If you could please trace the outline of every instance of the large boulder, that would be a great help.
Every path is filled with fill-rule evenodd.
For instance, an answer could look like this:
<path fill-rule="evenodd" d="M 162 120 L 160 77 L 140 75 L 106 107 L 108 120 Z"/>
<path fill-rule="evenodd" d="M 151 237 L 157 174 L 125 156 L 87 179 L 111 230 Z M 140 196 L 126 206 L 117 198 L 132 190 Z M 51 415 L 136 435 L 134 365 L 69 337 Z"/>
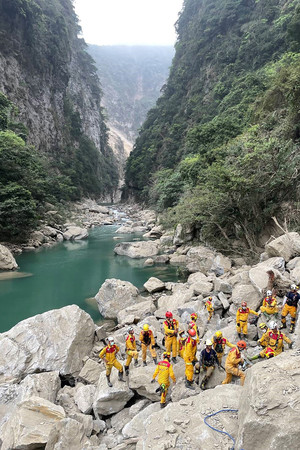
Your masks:
<path fill-rule="evenodd" d="M 86 437 L 84 427 L 82 424 L 75 420 L 70 418 L 65 418 L 54 424 L 49 434 L 48 441 L 45 450 L 73 450 L 92 449 L 93 447 L 89 439 Z"/>
<path fill-rule="evenodd" d="M 100 376 L 96 392 L 94 397 L 93 408 L 96 417 L 104 415 L 105 416 L 113 414 L 118 412 L 122 410 L 129 400 L 133 397 L 134 393 L 128 386 L 126 382 L 117 381 L 118 372 L 114 367 L 111 376 L 111 380 L 113 387 L 109 388 L 107 385 L 106 375 L 103 371 Z"/>
<path fill-rule="evenodd" d="M 112 278 L 113 279 L 106 279 L 104 283 L 103 283 L 95 297 L 98 305 L 99 312 L 104 318 L 113 319 L 117 318 L 118 311 L 142 301 L 142 297 L 139 295 L 139 291 L 132 283 Z"/>
<path fill-rule="evenodd" d="M 223 274 L 230 271 L 231 267 L 231 260 L 227 257 L 221 254 L 217 254 L 214 259 L 211 267 L 211 271 L 216 272 L 214 273 L 218 276 L 224 275 Z"/>
<path fill-rule="evenodd" d="M 69 226 L 65 232 L 63 234 L 63 238 L 68 241 L 71 240 L 79 240 L 84 239 L 88 237 L 88 230 L 84 228 L 82 228 L 75 226 Z"/>
<path fill-rule="evenodd" d="M 239 405 L 239 430 L 237 443 L 239 448 L 246 450 L 261 450 L 270 449 L 275 450 L 299 448 L 300 436 L 300 429 L 298 425 L 299 413 L 299 401 L 300 379 L 299 372 L 300 360 L 300 356 L 295 353 L 288 351 L 270 360 L 265 360 L 255 365 L 247 371 L 246 379 Z"/>
<path fill-rule="evenodd" d="M 83 365 L 83 358 L 90 353 L 93 345 L 95 328 L 94 323 L 88 314 L 75 305 L 71 305 L 57 310 L 52 310 L 25 320 L 21 322 L 7 332 L 0 335 L 0 383 L 17 380 L 27 374 L 44 371 L 53 371 L 57 370 L 63 375 L 78 375 Z"/>
<path fill-rule="evenodd" d="M 189 302 L 192 298 L 194 294 L 194 289 L 188 286 L 182 285 L 176 286 L 176 288 L 173 292 L 172 295 L 162 295 L 158 300 L 158 309 L 162 309 L 173 311 L 178 308 L 182 306 L 184 303 Z"/>
<path fill-rule="evenodd" d="M 129 387 L 135 391 L 141 396 L 146 398 L 152 401 L 158 401 L 160 397 L 156 390 L 158 386 L 156 383 L 152 385 L 151 381 L 155 368 L 155 366 L 151 364 L 146 367 L 139 367 L 134 369 L 130 371 L 129 380 Z"/>
<path fill-rule="evenodd" d="M 0 270 L 11 270 L 19 268 L 12 254 L 8 248 L 0 244 Z"/>
<path fill-rule="evenodd" d="M 259 293 L 263 293 L 268 287 L 269 282 L 269 278 L 268 271 L 276 269 L 279 273 L 283 274 L 285 270 L 285 260 L 281 257 L 274 257 L 266 260 L 258 264 L 249 270 L 249 277 L 252 284 L 257 290 Z"/>
<path fill-rule="evenodd" d="M 184 244 L 192 240 L 193 238 L 193 227 L 185 225 L 179 224 L 178 224 L 175 231 L 173 240 L 173 244 L 177 246 Z"/>
<path fill-rule="evenodd" d="M 117 315 L 117 319 L 119 324 L 125 324 L 136 323 L 148 316 L 152 315 L 156 308 L 152 300 L 146 300 L 146 301 L 135 304 L 128 307 L 119 311 Z"/>
<path fill-rule="evenodd" d="M 300 255 L 300 237 L 299 233 L 295 232 L 291 232 L 283 235 L 271 241 L 270 243 L 266 244 L 265 249 L 269 257 L 280 256 L 284 258 L 286 262 L 295 257 Z"/>
<path fill-rule="evenodd" d="M 161 291 L 165 289 L 165 283 L 157 278 L 155 277 L 150 277 L 144 285 L 144 288 L 150 293 L 160 292 Z"/>
<path fill-rule="evenodd" d="M 251 285 L 245 285 L 241 284 L 243 285 L 237 285 L 233 288 L 232 297 L 232 301 L 236 307 L 240 307 L 241 306 L 241 302 L 246 301 L 248 305 L 249 308 L 255 310 L 259 307 L 261 303 L 262 297 L 255 288 Z"/>
<path fill-rule="evenodd" d="M 80 411 L 84 414 L 89 414 L 92 410 L 93 402 L 96 389 L 96 386 L 90 384 L 88 385 L 80 385 L 76 391 L 74 395 L 74 400 Z"/>
<path fill-rule="evenodd" d="M 187 256 L 189 260 L 187 267 L 190 272 L 196 272 L 200 271 L 201 272 L 206 273 L 210 271 L 213 265 L 215 258 L 215 253 L 211 250 L 206 247 L 202 246 L 196 246 L 198 247 L 193 247 L 187 252 Z"/>
<path fill-rule="evenodd" d="M 78 376 L 79 380 L 89 384 L 97 384 L 100 376 L 100 373 L 104 370 L 104 366 L 93 360 L 89 358 L 85 363 L 80 372 Z"/>
<path fill-rule="evenodd" d="M 135 242 L 124 242 L 120 243 L 115 246 L 114 251 L 117 255 L 123 255 L 134 259 L 139 258 L 147 258 L 155 256 L 159 253 L 159 246 L 156 242 L 152 241 L 137 241 Z"/>

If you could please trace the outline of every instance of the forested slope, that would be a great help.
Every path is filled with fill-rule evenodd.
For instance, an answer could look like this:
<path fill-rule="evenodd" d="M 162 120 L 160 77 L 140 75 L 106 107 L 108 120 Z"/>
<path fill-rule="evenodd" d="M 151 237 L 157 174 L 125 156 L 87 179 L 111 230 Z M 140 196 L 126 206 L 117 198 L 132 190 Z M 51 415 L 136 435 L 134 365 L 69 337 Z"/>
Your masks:
<path fill-rule="evenodd" d="M 156 205 L 161 210 L 169 209 L 165 219 L 169 225 L 181 222 L 193 224 L 201 231 L 201 237 L 217 246 L 231 245 L 233 239 L 246 238 L 249 247 L 254 247 L 257 238 L 274 213 L 285 217 L 291 226 L 297 226 L 297 207 L 299 196 L 300 78 L 300 2 L 293 0 L 185 0 L 183 10 L 177 23 L 178 38 L 172 67 L 163 95 L 147 116 L 127 165 L 126 178 L 127 194 Z"/>

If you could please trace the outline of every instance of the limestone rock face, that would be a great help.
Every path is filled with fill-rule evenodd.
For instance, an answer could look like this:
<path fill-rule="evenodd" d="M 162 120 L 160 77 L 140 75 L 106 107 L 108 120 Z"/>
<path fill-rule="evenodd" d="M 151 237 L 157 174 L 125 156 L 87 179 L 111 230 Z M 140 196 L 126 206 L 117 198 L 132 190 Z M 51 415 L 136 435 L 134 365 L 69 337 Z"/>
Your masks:
<path fill-rule="evenodd" d="M 249 270 L 249 277 L 252 284 L 257 290 L 257 291 L 261 293 L 268 288 L 269 277 L 267 271 L 275 269 L 281 273 L 284 273 L 285 269 L 285 260 L 281 257 L 274 257 L 266 260 L 258 264 Z"/>
<path fill-rule="evenodd" d="M 127 385 L 127 383 L 117 381 L 118 371 L 114 367 L 111 376 L 112 388 L 108 388 L 105 373 L 101 373 L 98 384 L 94 399 L 93 408 L 96 417 L 102 415 L 110 415 L 121 411 L 129 400 L 133 397 L 134 393 L 132 391 Z"/>
<path fill-rule="evenodd" d="M 132 283 L 125 281 L 117 280 L 119 279 L 106 279 L 99 290 L 95 297 L 97 302 L 100 313 L 104 318 L 115 319 L 117 318 L 117 313 L 121 310 L 136 303 L 141 301 L 142 299 L 139 294 L 138 290 Z"/>
<path fill-rule="evenodd" d="M 251 369 L 247 370 L 247 374 L 245 383 L 239 405 L 239 419 L 238 448 L 242 448 L 246 450 L 261 450 L 270 449 L 275 450 L 299 448 L 300 434 L 300 429 L 298 425 L 299 415 L 299 401 L 300 379 L 299 373 L 300 359 L 299 355 L 292 351 L 288 351 L 270 360 L 255 364 Z"/>
<path fill-rule="evenodd" d="M 155 310 L 155 306 L 152 300 L 146 300 L 146 301 L 135 304 L 128 307 L 119 311 L 117 315 L 117 319 L 119 324 L 124 324 L 135 323 L 139 321 L 152 314 Z"/>
<path fill-rule="evenodd" d="M 174 290 L 172 295 L 163 295 L 159 298 L 158 303 L 158 308 L 161 309 L 169 310 L 173 311 L 178 308 L 182 306 L 185 303 L 190 301 L 194 294 L 194 291 L 192 287 L 186 286 L 182 285 L 184 286 L 179 286 Z"/>
<path fill-rule="evenodd" d="M 248 305 L 249 308 L 255 310 L 260 306 L 261 300 L 261 296 L 257 291 L 252 285 L 245 285 L 241 284 L 234 287 L 232 294 L 232 300 L 235 305 L 235 306 L 240 307 L 242 301 L 246 301 Z"/>
<path fill-rule="evenodd" d="M 149 293 L 153 293 L 161 291 L 165 289 L 165 283 L 155 277 L 150 277 L 144 285 L 144 287 Z"/>
<path fill-rule="evenodd" d="M 78 379 L 91 384 L 97 384 L 99 379 L 100 374 L 104 369 L 104 365 L 100 364 L 92 359 L 88 359 L 81 370 L 78 376 Z"/>
<path fill-rule="evenodd" d="M 12 270 L 18 268 L 18 266 L 12 254 L 8 248 L 0 244 L 0 270 Z"/>
<path fill-rule="evenodd" d="M 151 384 L 151 380 L 155 369 L 155 366 L 151 364 L 146 367 L 139 367 L 134 369 L 130 371 L 129 380 L 129 387 L 134 390 L 140 395 L 152 401 L 159 401 L 160 396 L 155 392 L 159 384 L 155 383 Z"/>
<path fill-rule="evenodd" d="M 123 242 L 116 245 L 114 252 L 119 255 L 123 255 L 134 259 L 141 258 L 147 258 L 152 257 L 157 255 L 159 251 L 159 246 L 156 242 L 150 241 L 137 241 L 135 242 Z"/>
<path fill-rule="evenodd" d="M 67 229 L 63 234 L 64 239 L 67 240 L 79 240 L 84 239 L 88 237 L 88 233 L 87 229 L 78 227 L 76 226 L 71 226 L 67 228 Z"/>
<path fill-rule="evenodd" d="M 291 232 L 277 238 L 266 245 L 265 249 L 269 257 L 280 256 L 284 258 L 286 262 L 295 257 L 300 255 L 300 235 L 296 232 Z"/>
<path fill-rule="evenodd" d="M 84 428 L 82 424 L 75 420 L 70 418 L 65 418 L 55 424 L 52 428 L 50 432 L 47 444 L 44 450 L 73 450 L 92 449 L 92 446 L 88 438 L 86 437 Z"/>
<path fill-rule="evenodd" d="M 78 407 L 80 411 L 84 414 L 89 414 L 92 410 L 93 401 L 96 389 L 97 388 L 93 385 L 83 385 L 78 388 L 74 396 L 74 400 Z"/>
<path fill-rule="evenodd" d="M 52 310 L 25 320 L 21 322 L 7 332 L 0 335 L 0 382 L 16 380 L 25 374 L 42 371 L 59 371 L 61 375 L 78 374 L 83 365 L 82 359 L 91 351 L 93 345 L 94 335 L 94 324 L 90 316 L 76 305 L 72 305 L 56 310 Z"/>
<path fill-rule="evenodd" d="M 193 230 L 191 227 L 185 226 L 181 224 L 178 224 L 176 228 L 173 240 L 173 244 L 177 246 L 181 245 L 190 241 L 193 239 Z"/>
<path fill-rule="evenodd" d="M 196 246 L 198 247 L 193 247 L 188 251 L 187 256 L 189 258 L 190 262 L 187 267 L 191 272 L 196 272 L 200 271 L 201 272 L 206 273 L 211 270 L 215 257 L 214 252 L 207 248 L 202 246 Z M 192 270 L 189 269 L 191 265 Z"/>
<path fill-rule="evenodd" d="M 52 428 L 55 423 L 65 418 L 65 413 L 63 408 L 39 397 L 32 397 L 19 404 L 18 407 L 5 423 L 2 428 L 1 438 L 2 440 L 2 450 L 6 450 L 20 448 L 27 449 L 43 447 L 47 442 Z"/>

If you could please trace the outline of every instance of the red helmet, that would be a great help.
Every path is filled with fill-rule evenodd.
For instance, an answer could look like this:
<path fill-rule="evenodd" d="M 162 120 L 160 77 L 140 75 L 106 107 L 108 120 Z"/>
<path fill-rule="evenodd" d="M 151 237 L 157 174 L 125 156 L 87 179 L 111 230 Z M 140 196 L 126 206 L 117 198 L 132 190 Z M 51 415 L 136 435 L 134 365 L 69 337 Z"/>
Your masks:
<path fill-rule="evenodd" d="M 173 318 L 173 316 L 172 312 L 168 311 L 167 311 L 165 315 L 166 318 Z"/>
<path fill-rule="evenodd" d="M 237 347 L 240 349 L 246 349 L 247 345 L 245 341 L 242 340 L 237 342 Z"/>
<path fill-rule="evenodd" d="M 190 317 L 192 318 L 190 319 L 197 319 L 197 315 L 194 311 L 194 313 L 192 313 Z"/>
<path fill-rule="evenodd" d="M 243 307 L 247 307 L 247 302 L 243 301 L 245 302 L 242 302 L 241 306 Z"/>
<path fill-rule="evenodd" d="M 196 336 L 196 330 L 193 328 L 192 328 L 188 330 L 188 333 L 190 337 L 195 338 Z"/>

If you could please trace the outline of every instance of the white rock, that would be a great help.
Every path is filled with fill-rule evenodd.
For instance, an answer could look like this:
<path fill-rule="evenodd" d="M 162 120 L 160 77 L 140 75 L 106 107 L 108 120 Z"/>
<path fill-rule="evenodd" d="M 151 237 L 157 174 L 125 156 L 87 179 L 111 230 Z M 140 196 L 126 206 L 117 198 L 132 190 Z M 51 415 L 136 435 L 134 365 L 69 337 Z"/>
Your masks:
<path fill-rule="evenodd" d="M 190 226 L 179 224 L 178 224 L 175 231 L 173 240 L 173 244 L 177 246 L 181 245 L 192 240 L 193 238 L 193 228 Z"/>
<path fill-rule="evenodd" d="M 98 384 L 93 405 L 93 409 L 96 416 L 97 417 L 102 415 L 106 416 L 111 414 L 116 413 L 123 409 L 127 402 L 133 397 L 134 393 L 129 388 L 125 382 L 117 381 L 118 371 L 114 367 L 111 376 L 111 381 L 114 387 L 110 388 L 108 387 L 105 372 L 101 373 Z"/>
<path fill-rule="evenodd" d="M 184 255 L 172 254 L 170 257 L 169 262 L 171 265 L 176 266 L 186 265 L 188 261 L 188 259 L 186 255 Z"/>
<path fill-rule="evenodd" d="M 144 287 L 149 293 L 153 293 L 161 291 L 165 289 L 165 283 L 155 277 L 150 277 L 144 285 Z"/>
<path fill-rule="evenodd" d="M 123 436 L 126 438 L 131 438 L 135 437 L 143 435 L 142 434 L 142 429 L 144 426 L 145 420 L 149 417 L 155 412 L 159 411 L 160 407 L 159 403 L 153 403 L 155 404 L 151 404 L 138 413 L 130 422 L 125 425 L 122 431 Z"/>
<path fill-rule="evenodd" d="M 63 419 L 54 425 L 50 431 L 48 441 L 45 450 L 74 450 L 93 449 L 92 445 L 88 438 L 86 437 L 85 432 L 83 425 L 74 419 L 67 418 Z"/>
<path fill-rule="evenodd" d="M 217 254 L 213 261 L 211 268 L 211 271 L 215 272 L 218 276 L 222 275 L 225 273 L 230 271 L 231 267 L 231 260 L 227 257 L 221 254 Z"/>
<path fill-rule="evenodd" d="M 139 400 L 133 405 L 129 408 L 129 414 L 130 418 L 132 418 L 134 417 L 147 406 L 151 403 L 150 402 L 148 399 L 141 399 L 143 400 Z"/>
<path fill-rule="evenodd" d="M 158 300 L 158 308 L 161 309 L 165 309 L 165 311 L 170 310 L 172 311 L 183 305 L 185 303 L 190 301 L 194 295 L 194 289 L 183 285 L 170 295 L 162 295 Z"/>
<path fill-rule="evenodd" d="M 99 379 L 100 374 L 104 369 L 104 365 L 100 364 L 92 359 L 88 359 L 81 370 L 78 376 L 78 379 L 88 383 L 95 384 L 97 384 Z"/>
<path fill-rule="evenodd" d="M 205 273 L 211 270 L 215 259 L 215 255 L 214 252 L 207 248 L 202 246 L 196 246 L 198 247 L 193 247 L 188 251 L 187 255 L 190 261 L 187 266 L 187 267 L 191 272 L 195 272 L 199 271 Z"/>
<path fill-rule="evenodd" d="M 270 257 L 276 256 L 280 256 L 284 258 L 286 262 L 287 262 L 294 257 L 300 255 L 300 235 L 296 232 L 291 232 L 286 234 L 285 234 L 272 241 L 265 246 L 266 251 Z"/>
<path fill-rule="evenodd" d="M 155 365 L 149 365 L 146 367 L 139 367 L 135 368 L 130 371 L 129 380 L 129 387 L 135 391 L 141 396 L 146 398 L 152 401 L 158 401 L 160 397 L 155 391 L 159 385 L 150 383 L 155 369 Z"/>
<path fill-rule="evenodd" d="M 88 230 L 84 228 L 82 228 L 75 226 L 71 226 L 67 228 L 67 229 L 63 234 L 63 238 L 66 240 L 79 240 L 84 239 L 88 237 Z"/>
<path fill-rule="evenodd" d="M 229 302 L 226 296 L 223 292 L 219 292 L 218 295 L 218 297 L 220 300 L 224 309 L 228 309 L 230 306 Z"/>
<path fill-rule="evenodd" d="M 78 388 L 74 396 L 74 400 L 78 407 L 80 411 L 84 414 L 89 414 L 92 410 L 94 396 L 96 391 L 96 387 L 93 385 L 83 385 Z"/>
<path fill-rule="evenodd" d="M 0 270 L 12 270 L 18 268 L 18 266 L 15 259 L 12 254 L 8 248 L 0 244 Z"/>
<path fill-rule="evenodd" d="M 237 285 L 233 288 L 232 297 L 232 301 L 235 305 L 235 306 L 239 307 L 241 306 L 241 302 L 246 301 L 248 305 L 248 307 L 254 310 L 255 310 L 260 306 L 261 302 L 261 296 L 255 288 L 251 285 Z"/>
<path fill-rule="evenodd" d="M 152 241 L 138 241 L 134 242 L 123 242 L 116 245 L 114 249 L 114 252 L 119 255 L 124 255 L 134 259 L 139 258 L 147 258 L 152 257 L 157 255 L 159 251 L 159 246 L 156 242 Z"/>
<path fill-rule="evenodd" d="M 118 312 L 117 317 L 118 323 L 123 325 L 132 323 L 136 323 L 140 321 L 146 317 L 152 315 L 156 308 L 152 300 L 146 300 L 146 301 L 135 304 L 128 307 Z"/>

